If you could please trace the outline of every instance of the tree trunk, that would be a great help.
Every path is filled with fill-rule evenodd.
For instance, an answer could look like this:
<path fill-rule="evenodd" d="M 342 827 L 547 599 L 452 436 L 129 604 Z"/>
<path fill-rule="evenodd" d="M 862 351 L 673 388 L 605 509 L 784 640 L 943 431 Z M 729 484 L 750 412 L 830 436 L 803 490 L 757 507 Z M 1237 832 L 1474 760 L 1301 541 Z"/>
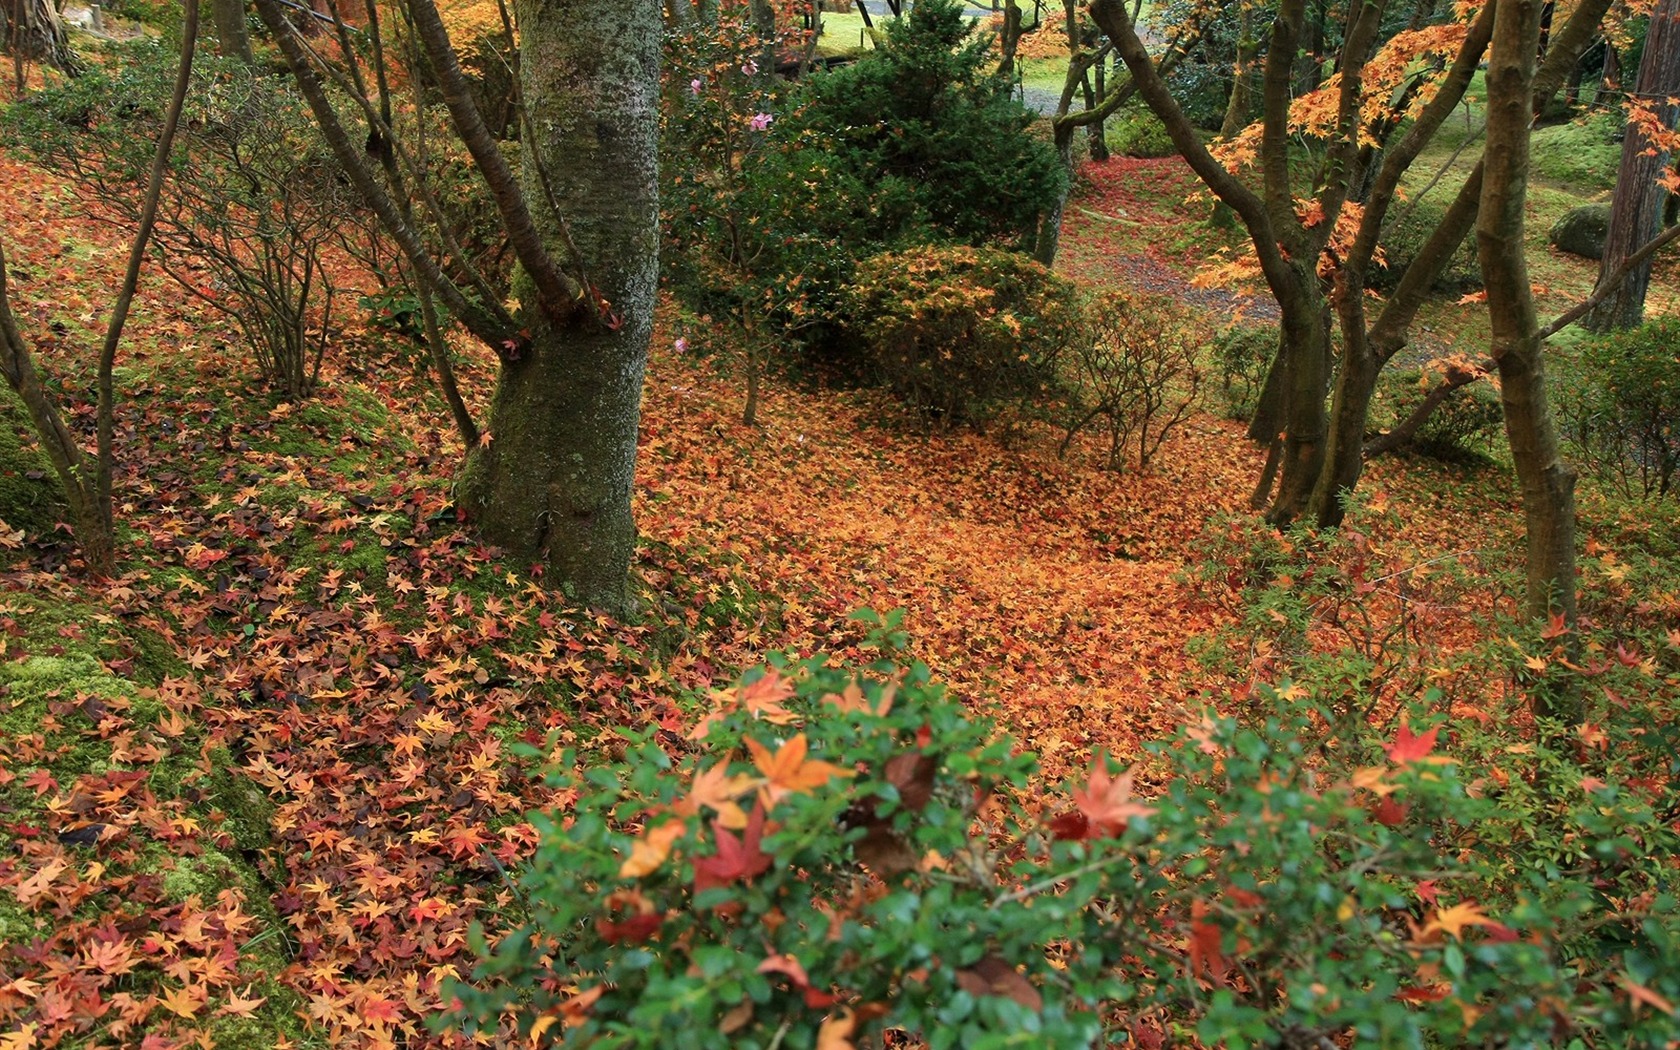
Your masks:
<path fill-rule="evenodd" d="M 1506 428 L 1522 492 L 1527 529 L 1527 614 L 1536 619 L 1559 613 L 1571 625 L 1575 617 L 1573 472 L 1562 461 L 1557 433 L 1547 401 L 1541 339 L 1524 253 L 1524 208 L 1528 174 L 1535 63 L 1542 12 L 1541 0 L 1500 0 L 1487 78 L 1488 104 L 1486 165 L 1476 230 L 1492 330 L 1492 355 L 1499 370 Z"/>
<path fill-rule="evenodd" d="M 0 42 L 13 58 L 18 91 L 25 88 L 24 62 L 44 63 L 73 77 L 79 74 L 82 66 L 69 45 L 67 31 L 53 0 L 0 0 Z"/>
<path fill-rule="evenodd" d="M 212 0 L 211 6 L 216 32 L 219 53 L 224 57 L 238 59 L 250 65 L 254 60 L 247 21 L 244 0 Z"/>
<path fill-rule="evenodd" d="M 1284 428 L 1277 493 L 1266 516 L 1273 524 L 1284 525 L 1299 517 L 1305 510 L 1323 467 L 1327 429 L 1326 398 L 1329 384 L 1331 356 L 1328 313 L 1312 258 L 1303 266 L 1290 262 L 1296 276 L 1294 286 L 1276 295 L 1282 315 L 1282 359 L 1288 362 Z"/>
<path fill-rule="evenodd" d="M 548 584 L 565 588 L 580 604 L 622 612 L 630 606 L 628 571 L 636 540 L 631 504 L 642 383 L 657 283 L 657 73 L 662 27 L 658 0 L 518 0 L 523 96 L 540 135 L 527 146 L 537 163 L 522 166 L 527 199 L 546 199 L 537 175 L 546 172 L 557 200 L 566 208 L 566 228 L 546 210 L 536 217 L 551 255 L 588 260 L 587 285 L 598 303 L 565 316 L 527 309 L 533 334 L 526 354 L 505 364 L 493 399 L 486 440 L 470 457 L 460 485 L 462 501 L 489 539 L 520 559 L 541 564 Z M 521 300 L 533 293 L 525 280 Z"/>
<path fill-rule="evenodd" d="M 1253 105 L 1253 67 L 1259 52 L 1259 44 L 1255 34 L 1251 4 L 1245 0 L 1239 4 L 1239 22 L 1236 58 L 1233 70 L 1233 83 L 1219 135 L 1226 140 L 1233 138 L 1250 122 Z"/>
<path fill-rule="evenodd" d="M 1059 247 L 1059 236 L 1067 204 L 1071 191 L 1071 178 L 1064 181 L 1063 187 L 1050 208 L 1040 219 L 1033 256 L 1035 260 L 1046 267 L 1054 266 Z M 1054 144 L 1059 159 L 1065 170 L 1071 173 L 1075 167 L 1073 145 L 1077 129 L 1074 124 L 1058 119 L 1052 126 Z"/>
<path fill-rule="evenodd" d="M 1665 151 L 1660 151 L 1640 126 L 1632 123 L 1625 135 L 1600 272 L 1600 280 L 1617 270 L 1625 260 L 1660 232 L 1667 193 L 1656 181 L 1671 159 Z M 1680 95 L 1680 0 L 1660 0 L 1650 17 L 1643 55 L 1636 79 L 1635 96 L 1653 108 L 1663 127 L 1673 129 L 1680 106 L 1673 104 L 1673 96 Z M 1588 314 L 1583 324 L 1596 333 L 1636 327 L 1643 321 L 1644 304 L 1651 275 L 1651 264 L 1648 260 L 1630 270 L 1616 289 Z"/>

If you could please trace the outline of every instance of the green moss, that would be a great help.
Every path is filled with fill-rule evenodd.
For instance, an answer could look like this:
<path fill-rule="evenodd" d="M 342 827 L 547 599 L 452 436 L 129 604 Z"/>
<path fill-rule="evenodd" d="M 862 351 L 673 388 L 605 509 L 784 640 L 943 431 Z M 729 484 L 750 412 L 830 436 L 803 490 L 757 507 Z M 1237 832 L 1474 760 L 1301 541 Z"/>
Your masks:
<path fill-rule="evenodd" d="M 1622 148 L 1616 137 L 1621 132 L 1622 122 L 1619 113 L 1594 113 L 1581 120 L 1534 130 L 1531 144 L 1531 162 L 1538 177 L 1550 182 L 1563 184 L 1585 193 L 1610 190 L 1614 185 Z"/>
<path fill-rule="evenodd" d="M 63 492 L 50 463 L 33 441 L 27 414 L 21 402 L 8 386 L 0 383 L 0 518 L 13 528 L 32 534 L 43 534 L 51 531 L 67 512 Z"/>

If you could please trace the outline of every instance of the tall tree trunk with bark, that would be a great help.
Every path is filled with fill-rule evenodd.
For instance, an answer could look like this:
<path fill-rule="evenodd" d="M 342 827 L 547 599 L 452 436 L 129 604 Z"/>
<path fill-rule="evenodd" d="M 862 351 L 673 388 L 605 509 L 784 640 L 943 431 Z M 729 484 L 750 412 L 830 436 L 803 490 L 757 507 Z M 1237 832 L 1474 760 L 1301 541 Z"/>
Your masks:
<path fill-rule="evenodd" d="M 436 231 L 444 246 L 436 249 L 362 150 L 363 130 L 343 120 L 311 53 L 296 37 L 278 0 L 256 0 L 257 11 L 280 47 L 335 159 L 414 269 L 468 330 L 501 357 L 503 363 L 485 432 L 469 455 L 457 491 L 462 506 L 487 539 L 582 604 L 621 613 L 631 606 L 628 571 L 636 540 L 631 504 L 641 390 L 657 282 L 657 94 L 662 25 L 660 0 L 518 0 L 523 148 L 517 176 L 482 118 L 433 0 L 407 0 L 408 13 L 455 130 L 487 189 L 520 267 L 516 288 L 522 316 L 514 318 L 469 265 L 461 284 L 449 276 L 465 259 L 444 228 Z M 380 123 L 374 104 L 352 85 L 348 90 L 362 120 Z M 323 67 L 342 89 L 354 79 L 332 67 Z"/>
<path fill-rule="evenodd" d="M 1254 65 L 1259 53 L 1259 43 L 1255 34 L 1252 4 L 1246 0 L 1239 3 L 1238 37 L 1232 87 L 1220 131 L 1220 137 L 1226 139 L 1234 138 L 1250 121 L 1253 108 L 1254 78 Z"/>
<path fill-rule="evenodd" d="M 234 58 L 249 64 L 254 62 L 244 0 L 212 0 L 211 5 L 219 53 L 228 58 Z"/>
<path fill-rule="evenodd" d="M 54 0 L 0 0 L 0 45 L 12 57 L 17 88 L 21 92 L 25 86 L 25 62 L 42 62 L 74 78 L 81 70 L 81 63 L 70 46 L 67 31 Z"/>
<path fill-rule="evenodd" d="M 542 564 L 545 578 L 587 604 L 621 611 L 629 605 L 628 571 L 636 540 L 631 503 L 642 385 L 657 285 L 657 73 L 662 27 L 657 0 L 518 0 L 523 96 L 538 137 L 527 145 L 535 162 L 523 166 L 526 199 L 542 200 L 552 191 L 566 218 L 541 210 L 537 219 L 546 248 L 554 256 L 582 259 L 586 294 L 596 301 L 570 313 L 530 310 L 532 337 L 528 351 L 504 364 L 491 408 L 486 443 L 472 453 L 459 491 L 486 536 L 519 558 Z M 521 301 L 545 301 L 529 284 L 518 290 Z"/>
<path fill-rule="evenodd" d="M 1629 126 L 1624 140 L 1599 277 L 1614 273 L 1628 257 L 1660 232 L 1668 192 L 1656 181 L 1671 161 L 1668 153 L 1658 148 L 1638 122 Z M 1650 17 L 1645 44 L 1633 94 L 1638 104 L 1648 106 L 1664 128 L 1673 129 L 1680 107 L 1672 100 L 1680 94 L 1680 0 L 1659 0 Z M 1586 317 L 1584 326 L 1598 333 L 1640 325 L 1651 274 L 1650 260 L 1632 268 L 1617 288 Z"/>
<path fill-rule="evenodd" d="M 1500 0 L 1487 76 L 1487 151 L 1476 234 L 1492 329 L 1492 355 L 1499 371 L 1506 428 L 1521 488 L 1527 528 L 1527 614 L 1540 619 L 1556 613 L 1572 625 L 1575 615 L 1574 474 L 1562 460 L 1557 432 L 1547 400 L 1541 335 L 1524 254 L 1524 211 L 1529 169 L 1530 130 L 1534 104 L 1535 58 L 1539 43 L 1543 4 L 1538 0 Z"/>

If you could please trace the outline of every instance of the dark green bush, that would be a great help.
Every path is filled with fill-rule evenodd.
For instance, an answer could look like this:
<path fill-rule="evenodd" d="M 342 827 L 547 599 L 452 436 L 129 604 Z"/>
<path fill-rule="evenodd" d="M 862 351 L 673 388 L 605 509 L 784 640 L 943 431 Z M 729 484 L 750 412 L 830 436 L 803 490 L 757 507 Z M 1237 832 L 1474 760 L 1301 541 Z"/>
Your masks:
<path fill-rule="evenodd" d="M 1479 458 L 1503 429 L 1503 409 L 1497 392 L 1488 381 L 1477 380 L 1456 390 L 1432 412 L 1406 447 L 1409 451 L 1441 460 L 1456 461 Z M 1379 381 L 1372 419 L 1383 429 L 1390 429 L 1406 419 L 1441 380 L 1440 371 L 1432 368 L 1386 370 Z"/>
<path fill-rule="evenodd" d="M 995 75 L 995 57 L 953 0 L 928 0 L 885 26 L 879 46 L 854 63 L 783 90 L 757 69 L 761 46 L 746 23 L 721 20 L 717 26 L 674 34 L 669 43 L 663 130 L 664 273 L 674 292 L 695 313 L 720 318 L 759 317 L 784 346 L 792 336 L 812 352 L 810 361 L 836 378 L 863 379 L 863 363 L 850 352 L 857 342 L 844 329 L 841 304 L 858 262 L 886 250 L 931 242 L 1026 247 L 1035 233 L 1039 215 L 1055 200 L 1066 176 L 1051 147 L 1028 130 L 1034 115 L 1013 98 L 1009 82 Z"/>
<path fill-rule="evenodd" d="M 931 246 L 880 255 L 861 264 L 848 298 L 848 312 L 876 379 L 931 423 L 941 426 L 985 422 L 1003 401 L 1038 399 L 1054 392 L 1061 355 L 1081 334 L 1082 316 L 1073 285 L 1023 255 L 997 249 Z"/>
<path fill-rule="evenodd" d="M 1236 325 L 1225 329 L 1216 335 L 1212 343 L 1212 357 L 1227 415 L 1232 419 L 1247 420 L 1253 416 L 1268 373 L 1277 352 L 1279 336 L 1275 326 L 1260 327 Z"/>
<path fill-rule="evenodd" d="M 1430 196 L 1414 201 L 1396 201 L 1380 240 L 1384 263 L 1372 268 L 1369 283 L 1373 289 L 1386 290 L 1394 287 L 1445 215 L 1447 204 L 1444 198 Z M 1467 235 L 1455 250 L 1448 263 L 1432 286 L 1434 290 L 1449 293 L 1460 293 L 1481 288 L 1481 276 L 1474 238 Z"/>
<path fill-rule="evenodd" d="M 1157 158 L 1175 155 L 1176 151 L 1164 125 L 1147 106 L 1135 100 L 1131 105 L 1125 107 L 1106 123 L 1106 139 L 1108 147 L 1115 154 L 1141 158 Z"/>
<path fill-rule="evenodd" d="M 1557 396 L 1565 433 L 1579 461 L 1594 476 L 1631 498 L 1660 499 L 1680 493 L 1680 318 L 1669 317 L 1650 321 L 1640 327 L 1583 340 L 1576 363 L 1563 371 Z"/>

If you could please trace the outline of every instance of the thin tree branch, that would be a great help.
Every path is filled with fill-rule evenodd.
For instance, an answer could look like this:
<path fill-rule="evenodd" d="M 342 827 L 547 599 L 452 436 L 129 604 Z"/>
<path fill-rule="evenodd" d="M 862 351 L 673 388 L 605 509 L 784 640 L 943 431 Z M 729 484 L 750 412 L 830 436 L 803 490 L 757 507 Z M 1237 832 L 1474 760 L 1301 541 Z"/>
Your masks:
<path fill-rule="evenodd" d="M 433 0 L 409 0 L 408 6 L 417 36 L 425 50 L 458 134 L 471 155 L 494 200 L 515 253 L 535 285 L 542 308 L 553 318 L 561 317 L 585 300 L 584 286 L 561 271 L 545 247 L 518 182 L 480 115 Z"/>

